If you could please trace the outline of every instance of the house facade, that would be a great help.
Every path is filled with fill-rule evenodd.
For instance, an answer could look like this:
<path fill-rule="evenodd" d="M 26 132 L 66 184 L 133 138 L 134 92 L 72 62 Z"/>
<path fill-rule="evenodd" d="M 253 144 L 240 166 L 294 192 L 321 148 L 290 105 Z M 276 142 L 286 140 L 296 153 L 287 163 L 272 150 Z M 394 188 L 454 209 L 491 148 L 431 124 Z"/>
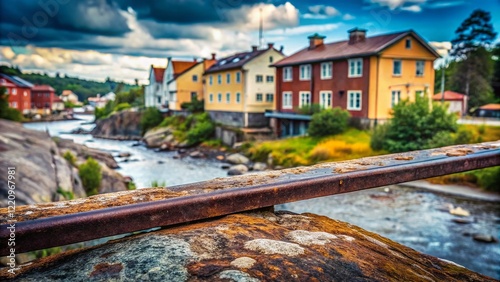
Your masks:
<path fill-rule="evenodd" d="M 39 114 L 50 114 L 52 111 L 54 102 L 56 98 L 55 91 L 51 86 L 47 85 L 34 85 L 31 91 L 31 106 L 32 112 Z"/>
<path fill-rule="evenodd" d="M 62 95 L 61 93 L 60 97 L 63 101 L 64 102 L 69 102 L 73 104 L 78 105 L 80 104 L 78 96 L 72 91 L 70 90 L 63 90 Z"/>
<path fill-rule="evenodd" d="M 170 59 L 166 69 L 165 77 L 167 86 L 169 109 L 171 111 L 178 112 L 182 111 L 181 105 L 186 102 L 190 102 L 195 99 L 203 100 L 203 87 L 202 76 L 207 67 L 216 60 L 205 60 L 199 61 L 195 60 L 191 61 L 183 61 Z"/>
<path fill-rule="evenodd" d="M 168 108 L 168 99 L 166 89 L 166 85 L 164 77 L 165 73 L 165 68 L 155 67 L 151 64 L 149 79 L 149 85 L 145 86 L 144 90 L 145 100 L 145 107 L 156 107 L 160 109 L 164 109 Z"/>
<path fill-rule="evenodd" d="M 0 87 L 5 87 L 7 92 L 9 106 L 18 110 L 23 114 L 29 114 L 31 107 L 31 90 L 34 85 L 16 76 L 9 76 L 4 74 L 0 74 Z"/>
<path fill-rule="evenodd" d="M 464 94 L 459 93 L 451 91 L 444 91 L 444 93 L 436 93 L 433 97 L 433 101 L 436 102 L 445 101 L 448 105 L 448 112 L 451 113 L 456 113 L 459 117 L 466 115 L 468 101 L 468 97 Z"/>
<path fill-rule="evenodd" d="M 284 55 L 273 47 L 273 44 L 268 44 L 267 49 L 259 49 L 254 45 L 251 51 L 240 53 L 220 59 L 204 73 L 205 110 L 211 117 L 215 121 L 227 126 L 242 128 L 260 128 L 269 126 L 269 122 L 264 114 L 266 110 L 273 110 L 275 106 L 275 69 L 269 66 L 285 57 Z"/>
<path fill-rule="evenodd" d="M 349 31 L 348 40 L 325 44 L 324 37 L 317 34 L 308 37 L 309 46 L 273 65 L 276 69 L 276 111 L 265 113 L 270 118 L 277 136 L 289 136 L 305 134 L 311 117 L 307 115 L 299 114 L 299 109 L 309 107 L 314 104 L 319 104 L 323 108 L 331 108 L 338 107 L 348 110 L 352 117 L 365 127 L 372 126 L 390 118 L 392 107 L 403 99 L 414 100 L 416 95 L 427 95 L 434 92 L 434 76 L 433 63 L 439 54 L 412 30 L 370 37 L 366 37 L 366 30 L 356 28 Z"/>

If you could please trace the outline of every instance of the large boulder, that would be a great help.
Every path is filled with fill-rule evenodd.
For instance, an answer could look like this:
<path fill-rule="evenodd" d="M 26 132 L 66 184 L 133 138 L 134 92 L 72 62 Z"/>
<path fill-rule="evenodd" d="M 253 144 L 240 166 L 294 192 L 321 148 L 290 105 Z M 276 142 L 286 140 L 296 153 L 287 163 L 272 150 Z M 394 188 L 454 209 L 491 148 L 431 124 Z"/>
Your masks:
<path fill-rule="evenodd" d="M 233 154 L 232 154 L 226 157 L 226 161 L 232 164 L 242 164 L 246 165 L 249 163 L 249 159 L 245 156 L 241 154 L 237 153 Z"/>
<path fill-rule="evenodd" d="M 158 128 L 154 128 L 147 131 L 142 139 L 146 146 L 150 148 L 158 148 L 164 145 L 168 148 L 168 144 L 174 141 L 175 139 L 173 135 L 172 134 L 172 129 L 169 127 L 162 127 Z"/>
<path fill-rule="evenodd" d="M 238 164 L 238 165 L 231 166 L 228 171 L 228 175 L 230 176 L 237 175 L 241 175 L 245 173 L 249 170 L 247 166 L 242 164 Z"/>
<path fill-rule="evenodd" d="M 97 120 L 95 128 L 90 132 L 94 137 L 111 139 L 126 140 L 139 140 L 142 135 L 142 131 L 140 127 L 140 122 L 142 115 L 141 113 L 133 110 L 126 110 L 115 113 L 108 117 L 103 119 Z"/>
<path fill-rule="evenodd" d="M 13 278 L 4 267 L 0 272 L 0 280 L 27 281 L 132 281 L 311 281 L 496 281 L 490 278 L 471 271 L 456 264 L 423 254 L 385 238 L 347 223 L 312 214 L 256 212 L 243 214 L 235 214 L 212 220 L 174 227 L 141 234 L 133 235 L 98 246 L 47 257 L 21 267 Z"/>

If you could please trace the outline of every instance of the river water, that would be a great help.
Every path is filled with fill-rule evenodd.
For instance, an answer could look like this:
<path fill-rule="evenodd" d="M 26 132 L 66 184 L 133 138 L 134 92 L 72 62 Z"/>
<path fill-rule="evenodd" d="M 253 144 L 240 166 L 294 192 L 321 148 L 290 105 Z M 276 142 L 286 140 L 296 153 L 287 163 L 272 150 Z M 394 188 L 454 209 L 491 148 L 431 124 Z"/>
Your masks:
<path fill-rule="evenodd" d="M 470 269 L 500 280 L 500 243 L 483 243 L 473 240 L 471 234 L 477 233 L 493 235 L 500 241 L 500 204 L 460 198 L 461 197 L 432 193 L 427 191 L 397 186 L 392 186 L 302 201 L 276 206 L 277 210 L 283 209 L 299 213 L 309 212 L 348 222 L 391 239 L 421 252 L 458 263 Z M 219 162 L 209 160 L 185 158 L 181 160 L 173 159 L 175 152 L 155 152 L 142 146 L 131 146 L 135 142 L 98 139 L 88 135 L 79 135 L 67 134 L 74 128 L 92 129 L 93 124 L 84 124 L 94 117 L 81 115 L 81 120 L 52 122 L 26 123 L 24 127 L 39 130 L 48 130 L 51 135 L 71 139 L 79 143 L 116 154 L 120 152 L 128 152 L 132 154 L 127 163 L 117 157 L 120 167 L 117 171 L 124 175 L 131 176 L 138 187 L 148 187 L 155 181 L 170 186 L 201 181 L 226 176 L 227 172 L 222 169 Z M 471 223 L 461 225 L 452 221 L 455 217 L 442 208 L 451 205 L 468 210 L 471 214 Z"/>

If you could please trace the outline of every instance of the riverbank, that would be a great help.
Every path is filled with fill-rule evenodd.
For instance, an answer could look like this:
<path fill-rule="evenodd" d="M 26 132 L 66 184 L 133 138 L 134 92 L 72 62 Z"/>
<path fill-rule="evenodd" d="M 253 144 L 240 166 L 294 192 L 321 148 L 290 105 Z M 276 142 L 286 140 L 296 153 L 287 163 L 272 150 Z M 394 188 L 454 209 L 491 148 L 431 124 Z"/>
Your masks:
<path fill-rule="evenodd" d="M 451 195 L 463 198 L 470 199 L 492 202 L 500 203 L 500 193 L 493 192 L 484 190 L 480 188 L 476 187 L 472 187 L 463 185 L 451 185 L 433 184 L 427 181 L 423 180 L 415 181 L 397 184 L 404 187 L 408 187 L 430 191 L 434 193 L 442 194 Z"/>

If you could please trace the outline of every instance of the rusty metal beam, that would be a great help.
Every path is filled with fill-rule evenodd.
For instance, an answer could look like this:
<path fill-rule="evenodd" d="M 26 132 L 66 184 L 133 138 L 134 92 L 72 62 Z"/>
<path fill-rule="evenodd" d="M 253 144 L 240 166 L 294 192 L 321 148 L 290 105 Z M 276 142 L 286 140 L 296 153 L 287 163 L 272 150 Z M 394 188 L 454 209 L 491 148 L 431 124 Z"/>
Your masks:
<path fill-rule="evenodd" d="M 190 195 L 149 202 L 126 205 L 52 217 L 16 222 L 15 227 L 16 253 L 24 252 L 79 242 L 142 230 L 160 226 L 166 226 L 256 209 L 279 204 L 377 187 L 487 167 L 500 165 L 500 142 L 492 142 L 478 144 L 457 146 L 374 157 L 335 163 L 327 163 L 309 167 L 303 167 L 244 176 L 219 179 L 169 188 L 178 191 L 190 191 Z M 0 255 L 7 255 L 9 248 L 6 242 L 10 235 L 8 222 L 4 222 L 0 227 L 0 237 L 4 243 L 0 247 Z"/>

